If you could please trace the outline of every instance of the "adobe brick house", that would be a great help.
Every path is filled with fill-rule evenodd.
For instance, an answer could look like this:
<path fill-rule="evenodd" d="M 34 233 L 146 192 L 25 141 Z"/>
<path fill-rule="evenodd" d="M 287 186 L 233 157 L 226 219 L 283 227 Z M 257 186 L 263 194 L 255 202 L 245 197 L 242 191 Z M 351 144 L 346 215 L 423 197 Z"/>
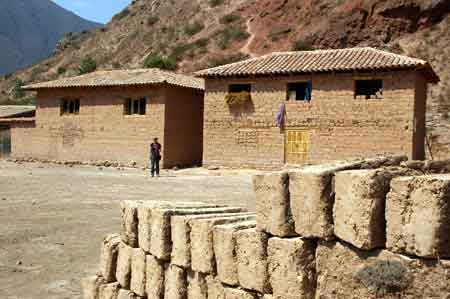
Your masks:
<path fill-rule="evenodd" d="M 202 135 L 204 87 L 203 80 L 179 74 L 153 69 L 99 71 L 81 76 L 24 86 L 25 90 L 37 91 L 35 126 L 16 126 L 11 129 L 12 157 L 31 157 L 41 159 L 65 161 L 106 161 L 126 163 L 134 161 L 139 165 L 146 165 L 149 158 L 149 146 L 155 136 L 163 146 L 162 159 L 162 167 L 201 163 L 202 155 Z"/>
<path fill-rule="evenodd" d="M 203 164 L 260 167 L 277 167 L 284 164 L 303 164 L 383 154 L 405 154 L 414 159 L 423 159 L 425 155 L 425 112 L 428 83 L 437 83 L 439 79 L 429 64 L 425 61 L 370 48 L 352 48 L 348 49 L 275 53 L 197 72 L 197 76 L 205 79 L 204 135 Z"/>
<path fill-rule="evenodd" d="M 9 105 L 1 105 L 0 108 L 0 158 L 10 157 L 9 156 L 11 153 L 11 127 L 19 126 L 34 125 L 35 106 Z"/>

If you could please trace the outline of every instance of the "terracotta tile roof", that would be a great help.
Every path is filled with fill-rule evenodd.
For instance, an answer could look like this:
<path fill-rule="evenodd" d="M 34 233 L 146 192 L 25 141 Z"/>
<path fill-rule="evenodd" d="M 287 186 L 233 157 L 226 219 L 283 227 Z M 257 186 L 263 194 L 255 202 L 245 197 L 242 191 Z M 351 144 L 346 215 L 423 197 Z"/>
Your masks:
<path fill-rule="evenodd" d="M 35 106 L 14 105 L 0 105 L 0 118 L 7 118 L 19 117 L 24 114 L 28 114 L 34 111 L 35 111 Z"/>
<path fill-rule="evenodd" d="M 204 83 L 203 79 L 193 77 L 157 69 L 137 69 L 133 70 L 121 70 L 99 71 L 75 77 L 66 78 L 57 80 L 24 86 L 23 89 L 28 90 L 33 90 L 55 88 L 86 87 L 101 87 L 124 86 L 134 86 L 160 84 L 166 83 L 172 85 L 196 89 L 204 90 Z"/>
<path fill-rule="evenodd" d="M 291 52 L 277 52 L 251 59 L 199 71 L 195 75 L 199 77 L 221 77 L 240 76 L 263 75 L 276 75 L 327 72 L 366 71 L 400 69 L 408 69 L 415 68 L 423 70 L 426 74 L 430 82 L 438 82 L 439 78 L 434 72 L 431 67 L 426 61 L 392 53 L 368 47 L 356 48 Z"/>

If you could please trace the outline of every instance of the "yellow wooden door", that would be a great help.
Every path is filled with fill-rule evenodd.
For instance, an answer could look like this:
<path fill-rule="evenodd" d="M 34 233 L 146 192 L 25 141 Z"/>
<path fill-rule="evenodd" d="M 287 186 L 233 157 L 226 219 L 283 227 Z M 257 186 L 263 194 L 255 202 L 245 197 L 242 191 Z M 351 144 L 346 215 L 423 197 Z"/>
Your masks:
<path fill-rule="evenodd" d="M 309 149 L 310 139 L 310 132 L 303 130 L 287 130 L 285 138 L 286 142 L 285 147 L 285 162 L 291 164 L 302 164 L 307 162 Z"/>

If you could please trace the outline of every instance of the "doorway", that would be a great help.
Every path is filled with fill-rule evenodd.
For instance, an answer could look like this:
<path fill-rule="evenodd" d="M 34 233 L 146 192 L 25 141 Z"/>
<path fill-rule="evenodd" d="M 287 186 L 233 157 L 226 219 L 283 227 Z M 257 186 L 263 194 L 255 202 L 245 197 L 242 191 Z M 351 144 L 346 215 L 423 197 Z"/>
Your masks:
<path fill-rule="evenodd" d="M 285 163 L 292 164 L 302 164 L 307 163 L 310 144 L 310 132 L 306 130 L 286 130 L 285 143 Z"/>

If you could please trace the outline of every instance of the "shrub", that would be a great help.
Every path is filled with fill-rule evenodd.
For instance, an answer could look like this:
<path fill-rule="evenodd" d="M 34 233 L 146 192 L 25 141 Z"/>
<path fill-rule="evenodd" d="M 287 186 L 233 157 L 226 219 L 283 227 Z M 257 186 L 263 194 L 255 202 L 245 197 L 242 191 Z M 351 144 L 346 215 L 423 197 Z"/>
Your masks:
<path fill-rule="evenodd" d="M 13 98 L 13 99 L 17 99 L 22 98 L 25 96 L 25 93 L 22 87 L 24 84 L 23 80 L 17 79 L 13 82 L 13 86 L 12 89 L 11 94 Z"/>
<path fill-rule="evenodd" d="M 151 54 L 145 59 L 144 63 L 144 67 L 147 68 L 157 68 L 167 70 L 175 70 L 177 67 L 177 62 L 172 58 L 171 57 L 167 58 L 161 56 L 157 54 Z"/>
<path fill-rule="evenodd" d="M 210 7 L 216 7 L 222 5 L 224 2 L 224 0 L 209 0 L 209 3 Z"/>
<path fill-rule="evenodd" d="M 239 15 L 233 14 L 230 14 L 223 16 L 220 20 L 220 22 L 223 24 L 229 24 L 237 21 L 240 20 L 241 17 Z"/>
<path fill-rule="evenodd" d="M 310 51 L 314 50 L 314 49 L 311 42 L 302 40 L 297 40 L 293 45 L 293 50 L 296 51 Z"/>
<path fill-rule="evenodd" d="M 204 29 L 204 24 L 197 21 L 196 22 L 189 24 L 185 26 L 184 31 L 187 35 L 192 36 L 198 33 Z"/>
<path fill-rule="evenodd" d="M 230 26 L 232 27 L 228 27 L 219 33 L 219 37 L 218 46 L 222 49 L 226 49 L 232 43 L 236 41 L 246 40 L 249 36 L 248 32 L 246 32 L 242 27 L 234 26 Z"/>
<path fill-rule="evenodd" d="M 67 71 L 65 67 L 58 67 L 57 71 L 58 75 L 62 75 L 63 74 L 67 72 L 65 71 Z"/>
<path fill-rule="evenodd" d="M 97 63 L 93 58 L 88 56 L 89 57 L 84 58 L 81 63 L 78 69 L 79 76 L 80 75 L 85 74 L 93 72 L 97 69 Z"/>
<path fill-rule="evenodd" d="M 226 94 L 225 99 L 226 103 L 230 106 L 236 106 L 243 105 L 248 102 L 250 101 L 251 97 L 249 92 L 244 92 L 246 91 L 242 92 L 231 93 Z"/>
<path fill-rule="evenodd" d="M 159 17 L 157 16 L 149 16 L 147 19 L 147 24 L 148 26 L 152 26 L 158 22 L 159 21 Z"/>

